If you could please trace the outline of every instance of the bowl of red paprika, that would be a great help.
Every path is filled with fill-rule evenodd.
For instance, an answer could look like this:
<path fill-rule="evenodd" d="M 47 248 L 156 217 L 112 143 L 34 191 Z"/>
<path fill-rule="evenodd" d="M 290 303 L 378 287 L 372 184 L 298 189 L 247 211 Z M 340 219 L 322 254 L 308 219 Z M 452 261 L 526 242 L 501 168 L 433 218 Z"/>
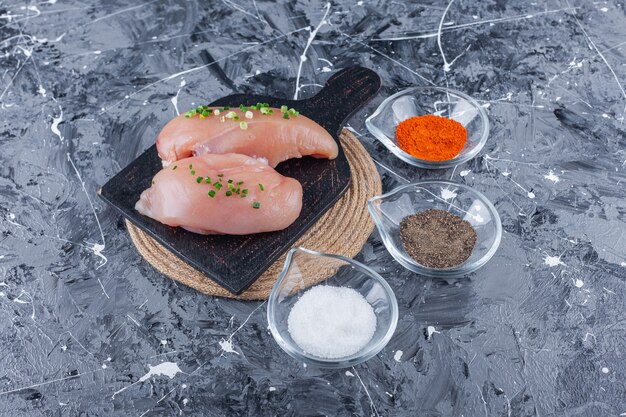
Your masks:
<path fill-rule="evenodd" d="M 386 147 L 400 159 L 412 165 L 428 169 L 449 168 L 470 160 L 478 154 L 485 144 L 489 133 L 489 122 L 485 110 L 472 98 L 464 93 L 443 87 L 414 87 L 403 90 L 385 99 L 378 108 L 366 121 L 367 129 Z"/>

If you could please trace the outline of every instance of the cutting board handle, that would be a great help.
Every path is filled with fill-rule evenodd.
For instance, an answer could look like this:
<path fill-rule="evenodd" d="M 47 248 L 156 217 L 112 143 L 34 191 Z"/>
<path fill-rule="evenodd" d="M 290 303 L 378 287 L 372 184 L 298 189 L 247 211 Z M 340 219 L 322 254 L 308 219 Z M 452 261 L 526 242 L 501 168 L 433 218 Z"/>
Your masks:
<path fill-rule="evenodd" d="M 380 89 L 382 84 L 379 76 L 372 70 L 358 66 L 354 66 L 342 70 L 334 74 L 327 80 L 325 85 L 319 93 L 312 97 L 305 100 L 307 107 L 314 107 L 323 114 L 322 119 L 326 120 L 325 124 L 328 129 L 339 134 L 339 130 L 343 125 L 346 120 L 366 102 L 372 98 Z"/>

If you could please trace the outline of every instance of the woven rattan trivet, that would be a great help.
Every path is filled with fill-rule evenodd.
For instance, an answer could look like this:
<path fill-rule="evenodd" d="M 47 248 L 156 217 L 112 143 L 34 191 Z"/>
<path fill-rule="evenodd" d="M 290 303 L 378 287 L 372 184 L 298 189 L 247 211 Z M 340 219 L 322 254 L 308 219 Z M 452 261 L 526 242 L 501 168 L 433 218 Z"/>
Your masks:
<path fill-rule="evenodd" d="M 372 159 L 356 137 L 344 128 L 340 138 L 352 172 L 352 182 L 349 188 L 336 204 L 317 221 L 295 244 L 316 251 L 352 257 L 359 252 L 373 230 L 374 225 L 367 211 L 367 199 L 381 193 L 381 180 Z M 127 220 L 126 224 L 132 240 L 141 255 L 154 267 L 168 277 L 209 295 L 247 300 L 267 299 L 284 263 L 286 254 L 281 257 L 246 290 L 238 295 L 233 294 L 185 263 Z M 322 281 L 326 276 L 318 274 L 306 274 L 302 276 L 310 277 L 306 284 L 310 286 Z"/>

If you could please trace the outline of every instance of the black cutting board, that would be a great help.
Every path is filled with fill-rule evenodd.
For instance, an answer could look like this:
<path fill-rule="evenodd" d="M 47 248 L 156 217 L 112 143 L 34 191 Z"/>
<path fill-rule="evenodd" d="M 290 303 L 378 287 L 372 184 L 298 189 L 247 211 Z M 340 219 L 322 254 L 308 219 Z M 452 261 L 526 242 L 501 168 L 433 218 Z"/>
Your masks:
<path fill-rule="evenodd" d="M 288 160 L 278 165 L 277 171 L 286 176 L 294 178 L 301 182 L 303 189 L 303 204 L 301 214 L 293 224 L 281 231 L 241 236 L 219 235 L 200 235 L 162 224 L 135 211 L 134 206 L 141 193 L 151 185 L 152 178 L 162 167 L 155 145 L 146 151 L 104 185 L 99 193 L 102 199 L 180 258 L 231 292 L 238 294 L 245 290 L 266 270 L 337 201 L 350 185 L 351 175 L 349 164 L 340 144 L 338 157 L 334 160 L 316 159 L 309 157 Z M 313 97 L 297 101 L 260 95 L 237 94 L 218 99 L 209 105 L 214 106 L 230 106 L 237 107 L 241 104 L 269 103 L 272 107 L 288 106 L 294 108 L 324 127 L 337 140 L 345 120 L 374 96 L 381 87 L 381 80 L 374 71 L 360 67 L 352 67 L 338 72 L 331 77 L 321 91 Z"/>

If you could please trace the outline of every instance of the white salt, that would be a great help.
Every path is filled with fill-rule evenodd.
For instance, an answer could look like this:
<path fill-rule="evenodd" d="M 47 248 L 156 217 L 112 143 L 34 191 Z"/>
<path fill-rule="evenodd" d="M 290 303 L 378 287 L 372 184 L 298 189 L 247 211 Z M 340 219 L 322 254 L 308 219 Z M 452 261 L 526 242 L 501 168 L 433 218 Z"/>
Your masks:
<path fill-rule="evenodd" d="M 305 352 L 318 357 L 330 359 L 345 357 L 358 352 L 366 346 L 373 336 L 376 329 L 376 316 L 372 307 L 360 293 L 351 288 L 320 285 L 312 288 L 305 292 L 293 306 L 288 318 L 288 330 L 295 343 Z"/>

